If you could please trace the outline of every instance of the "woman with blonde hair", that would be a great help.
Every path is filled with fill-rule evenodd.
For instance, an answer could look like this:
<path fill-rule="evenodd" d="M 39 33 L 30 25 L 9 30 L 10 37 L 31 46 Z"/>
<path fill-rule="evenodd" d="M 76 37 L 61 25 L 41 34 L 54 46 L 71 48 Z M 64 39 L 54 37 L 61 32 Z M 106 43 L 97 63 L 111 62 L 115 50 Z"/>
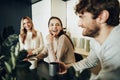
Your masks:
<path fill-rule="evenodd" d="M 28 51 L 28 55 L 32 55 L 37 54 L 41 51 L 42 51 L 43 47 L 44 49 L 44 44 L 42 34 L 41 32 L 35 30 L 34 27 L 33 23 L 31 18 L 27 16 L 24 16 L 21 20 L 21 27 L 19 37 L 20 46 L 20 50 L 27 50 Z"/>

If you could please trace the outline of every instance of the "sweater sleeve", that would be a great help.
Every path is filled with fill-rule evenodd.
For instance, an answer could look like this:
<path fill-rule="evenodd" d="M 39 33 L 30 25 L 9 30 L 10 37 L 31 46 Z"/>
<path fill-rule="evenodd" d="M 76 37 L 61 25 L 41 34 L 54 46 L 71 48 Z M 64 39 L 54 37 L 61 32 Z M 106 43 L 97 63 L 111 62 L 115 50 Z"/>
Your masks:
<path fill-rule="evenodd" d="M 94 45 L 90 44 L 92 47 L 90 48 L 90 52 L 88 56 L 89 57 L 87 57 L 80 61 L 76 63 L 72 63 L 72 65 L 75 69 L 76 71 L 80 71 L 80 72 L 84 70 L 84 69 L 91 68 L 97 65 L 99 61 L 98 57 L 97 56 L 95 50 L 94 52 L 94 48 L 92 48 L 93 46 Z"/>
<path fill-rule="evenodd" d="M 19 36 L 19 41 L 20 47 L 20 51 L 24 49 L 23 43 L 22 42 L 20 34 Z"/>
<path fill-rule="evenodd" d="M 47 44 L 46 44 L 48 51 L 48 57 L 50 61 L 51 62 L 55 62 L 56 60 L 56 56 L 54 50 L 54 45 L 53 47 L 54 41 L 53 37 L 49 34 L 46 36 L 46 40 Z"/>
<path fill-rule="evenodd" d="M 37 56 L 36 55 L 37 59 L 42 59 L 48 56 L 48 50 L 46 46 L 41 52 L 41 54 L 40 52 Z"/>
<path fill-rule="evenodd" d="M 39 47 L 33 50 L 32 53 L 34 54 L 38 54 L 42 51 L 44 47 L 44 43 L 42 33 L 40 32 L 38 32 L 38 38 L 40 42 L 39 43 Z"/>
<path fill-rule="evenodd" d="M 53 46 L 53 43 L 49 43 L 51 44 L 47 44 L 47 48 L 49 52 L 48 51 L 48 56 L 50 60 L 50 62 L 55 62 L 56 61 L 56 57 Z"/>
<path fill-rule="evenodd" d="M 57 56 L 57 60 L 60 61 L 61 61 L 63 56 L 67 51 L 66 42 L 67 44 L 66 36 L 62 35 L 63 36 L 60 36 L 58 44 L 57 53 L 56 52 Z"/>

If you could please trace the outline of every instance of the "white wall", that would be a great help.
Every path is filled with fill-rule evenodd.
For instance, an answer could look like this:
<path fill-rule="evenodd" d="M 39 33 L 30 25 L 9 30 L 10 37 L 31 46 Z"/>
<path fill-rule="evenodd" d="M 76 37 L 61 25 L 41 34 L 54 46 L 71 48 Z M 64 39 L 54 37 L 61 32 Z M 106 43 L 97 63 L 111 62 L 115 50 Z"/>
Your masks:
<path fill-rule="evenodd" d="M 67 3 L 61 0 L 50 0 L 52 1 L 51 4 L 52 4 L 51 7 L 51 14 L 52 16 L 56 16 L 60 18 L 62 20 L 63 26 L 64 27 L 66 27 L 67 23 L 66 25 L 67 21 L 66 23 L 67 13 L 66 14 L 67 10 L 66 5 Z"/>
<path fill-rule="evenodd" d="M 78 26 L 79 17 L 75 14 L 74 8 L 78 0 L 69 0 L 71 1 L 67 1 L 67 31 L 69 31 L 71 35 L 71 37 L 79 38 L 82 37 L 82 32 L 81 34 L 82 30 L 83 29 Z"/>
<path fill-rule="evenodd" d="M 32 5 L 32 17 L 35 28 L 36 29 L 41 32 L 42 32 L 43 38 L 45 43 L 46 34 L 47 36 L 48 32 L 48 19 L 50 18 L 51 14 L 51 0 L 43 0 L 39 2 Z"/>

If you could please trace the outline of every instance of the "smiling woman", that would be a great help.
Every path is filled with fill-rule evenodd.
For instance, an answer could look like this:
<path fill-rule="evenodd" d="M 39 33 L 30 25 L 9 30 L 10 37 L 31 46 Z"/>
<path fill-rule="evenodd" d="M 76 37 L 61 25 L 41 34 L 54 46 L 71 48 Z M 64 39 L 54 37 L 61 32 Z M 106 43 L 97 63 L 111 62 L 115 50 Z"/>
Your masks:
<path fill-rule="evenodd" d="M 37 56 L 38 59 L 43 59 L 43 57 L 45 61 L 49 63 L 50 62 L 64 62 L 65 64 L 69 64 L 75 62 L 74 49 L 73 43 L 72 43 L 71 39 L 67 36 L 63 30 L 62 20 L 61 22 L 60 18 L 53 16 L 49 19 L 48 23 L 49 33 L 46 38 L 47 42 L 46 40 L 47 43 L 46 46 L 43 51 L 39 54 Z M 48 57 L 46 58 L 44 57 Z"/>
<path fill-rule="evenodd" d="M 24 16 L 21 20 L 21 27 L 19 37 L 20 46 L 20 50 L 27 50 L 28 51 L 28 55 L 33 55 L 38 54 L 41 50 L 42 52 L 42 50 L 44 46 L 42 35 L 42 33 L 35 30 L 34 27 L 33 23 L 30 17 L 26 16 Z"/>

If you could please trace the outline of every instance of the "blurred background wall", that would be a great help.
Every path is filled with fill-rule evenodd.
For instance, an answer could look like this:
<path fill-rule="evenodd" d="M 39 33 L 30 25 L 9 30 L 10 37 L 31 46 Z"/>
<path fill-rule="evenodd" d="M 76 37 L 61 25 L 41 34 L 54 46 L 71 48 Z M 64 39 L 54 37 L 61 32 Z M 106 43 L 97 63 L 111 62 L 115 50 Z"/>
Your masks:
<path fill-rule="evenodd" d="M 4 28 L 10 26 L 11 26 L 15 29 L 15 33 L 17 33 L 18 35 L 20 27 L 20 22 L 22 17 L 27 15 L 28 16 L 32 17 L 32 11 L 31 4 L 30 0 L 0 0 L 0 33 L 2 33 Z"/>

